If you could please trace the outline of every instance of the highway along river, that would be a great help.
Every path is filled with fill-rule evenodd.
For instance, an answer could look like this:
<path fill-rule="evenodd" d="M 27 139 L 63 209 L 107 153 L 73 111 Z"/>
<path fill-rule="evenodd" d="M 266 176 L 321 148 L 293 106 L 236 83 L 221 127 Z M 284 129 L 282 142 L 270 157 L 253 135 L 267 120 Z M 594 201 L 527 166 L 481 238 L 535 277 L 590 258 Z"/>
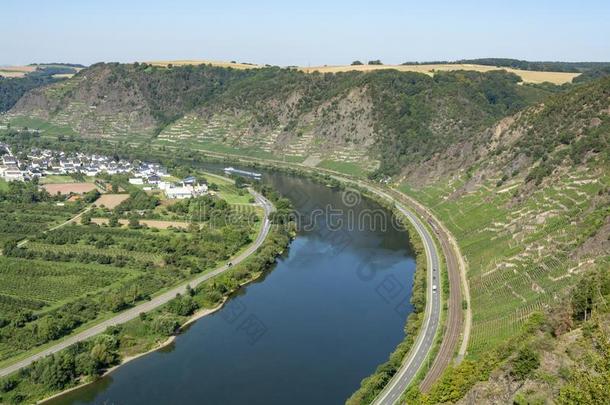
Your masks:
<path fill-rule="evenodd" d="M 396 229 L 388 212 L 372 201 L 359 199 L 358 195 L 334 190 L 306 179 L 275 173 L 265 173 L 263 179 L 291 200 L 303 218 L 298 235 L 273 269 L 259 280 L 241 289 L 223 309 L 194 323 L 168 347 L 130 362 L 94 383 L 48 402 L 54 404 L 337 404 L 344 402 L 359 386 L 361 380 L 372 373 L 389 355 L 403 338 L 406 319 L 411 310 L 409 303 L 415 265 L 406 232 Z"/>

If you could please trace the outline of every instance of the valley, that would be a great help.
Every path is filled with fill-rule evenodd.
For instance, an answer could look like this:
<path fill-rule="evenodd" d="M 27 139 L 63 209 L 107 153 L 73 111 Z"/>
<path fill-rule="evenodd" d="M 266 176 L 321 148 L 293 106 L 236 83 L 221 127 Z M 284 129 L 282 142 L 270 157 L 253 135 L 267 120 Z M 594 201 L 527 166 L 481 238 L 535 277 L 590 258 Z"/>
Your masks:
<path fill-rule="evenodd" d="M 605 332 L 606 273 L 610 265 L 610 187 L 609 168 L 610 82 L 607 77 L 586 79 L 586 73 L 504 69 L 464 64 L 436 65 L 416 65 L 368 65 L 308 70 L 259 66 L 254 69 L 227 69 L 223 64 L 158 63 L 98 64 L 77 73 L 73 78 L 29 91 L 1 118 L 5 140 L 18 145 L 41 145 L 65 140 L 67 146 L 101 148 L 127 154 L 172 155 L 167 161 L 209 159 L 286 170 L 301 175 L 321 176 L 328 185 L 365 183 L 399 199 L 411 199 L 428 211 L 419 212 L 422 221 L 432 213 L 464 259 L 463 275 L 442 295 L 467 297 L 442 308 L 459 321 L 459 332 L 445 333 L 452 320 L 441 315 L 439 331 L 425 354 L 442 352 L 444 360 L 429 381 L 418 366 L 411 378 L 418 383 L 401 386 L 402 401 L 424 403 L 454 402 L 484 394 L 490 403 L 515 398 L 522 402 L 546 396 L 562 402 L 570 388 L 582 383 L 579 372 L 592 373 L 577 355 L 563 362 L 563 374 L 552 373 L 540 358 L 521 375 L 517 371 L 522 357 L 534 352 L 551 353 L 568 335 L 580 338 L 587 352 L 594 353 L 591 335 L 598 341 Z M 106 250 L 116 256 L 127 256 L 130 270 L 99 271 L 99 285 L 138 277 L 138 268 L 159 266 L 163 258 L 111 245 Z M 372 402 L 399 370 L 406 351 L 365 380 L 351 403 Z M 57 246 L 33 239 L 16 257 L 20 260 L 49 260 L 48 250 L 54 250 L 54 260 L 72 262 L 74 246 Z M 84 207 L 68 206 L 48 211 L 38 221 L 52 227 Z M 601 281 L 595 297 L 578 298 L 575 288 L 591 278 Z M 28 306 L 61 305 L 61 299 L 33 294 Z M 499 373 L 503 374 L 510 388 L 493 390 Z M 97 291 L 96 279 L 73 297 Z M 112 216 L 101 211 L 94 219 L 104 225 Z M 18 259 L 12 259 L 6 274 L 18 271 Z M 66 266 L 66 276 L 79 283 L 79 276 Z M 245 203 L 239 196 L 225 198 L 233 205 Z M 178 215 L 143 220 L 185 220 Z M 600 334 L 581 334 L 593 324 Z M 95 250 L 78 241 L 80 253 Z M 443 336 L 452 336 L 452 342 L 441 346 Z M 539 347 L 544 339 L 551 343 L 544 350 Z M 30 228 L 16 233 L 32 236 Z M 157 234 L 145 236 L 156 244 Z M 123 238 L 116 228 L 110 236 Z M 569 313 L 560 312 L 568 301 Z M 558 328 L 558 313 L 565 325 Z"/>

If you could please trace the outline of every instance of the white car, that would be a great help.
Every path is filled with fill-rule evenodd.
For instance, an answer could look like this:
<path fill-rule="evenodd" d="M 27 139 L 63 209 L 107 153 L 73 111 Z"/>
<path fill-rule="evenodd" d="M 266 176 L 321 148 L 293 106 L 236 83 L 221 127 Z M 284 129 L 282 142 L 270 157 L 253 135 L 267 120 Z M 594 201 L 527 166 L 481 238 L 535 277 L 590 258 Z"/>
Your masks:
<path fill-rule="evenodd" d="M 434 285 L 432 287 L 433 292 L 436 292 L 437 291 L 437 287 L 438 286 Z"/>

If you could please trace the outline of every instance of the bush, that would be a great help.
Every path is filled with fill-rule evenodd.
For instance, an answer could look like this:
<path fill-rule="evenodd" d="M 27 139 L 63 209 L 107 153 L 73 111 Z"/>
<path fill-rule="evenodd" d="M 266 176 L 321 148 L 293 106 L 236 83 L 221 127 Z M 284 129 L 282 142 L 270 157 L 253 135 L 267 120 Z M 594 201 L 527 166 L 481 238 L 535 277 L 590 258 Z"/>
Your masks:
<path fill-rule="evenodd" d="M 518 380 L 523 380 L 531 374 L 535 370 L 539 367 L 540 363 L 539 354 L 532 349 L 528 345 L 527 347 L 522 348 L 512 362 L 512 369 L 511 374 Z"/>

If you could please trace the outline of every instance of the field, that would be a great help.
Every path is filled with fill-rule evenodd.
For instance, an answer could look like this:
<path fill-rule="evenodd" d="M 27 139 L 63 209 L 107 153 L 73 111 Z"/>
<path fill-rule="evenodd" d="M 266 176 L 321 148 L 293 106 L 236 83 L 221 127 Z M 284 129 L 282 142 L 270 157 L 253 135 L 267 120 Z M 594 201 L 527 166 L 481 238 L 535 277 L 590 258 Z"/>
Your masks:
<path fill-rule="evenodd" d="M 280 126 L 256 135 L 243 135 L 254 118 L 251 114 L 244 114 L 238 117 L 225 114 L 216 114 L 210 117 L 204 118 L 194 114 L 188 114 L 166 127 L 160 134 L 156 142 L 163 145 L 178 145 L 194 148 L 199 148 L 205 151 L 289 162 L 300 163 L 312 156 L 318 156 L 320 161 L 326 159 L 332 161 L 359 165 L 368 171 L 377 167 L 377 162 L 371 159 L 368 155 L 366 147 L 354 145 L 334 145 L 330 148 L 324 146 L 311 129 L 305 131 L 299 136 L 278 142 L 284 127 Z M 282 152 L 277 152 L 279 146 Z"/>
<path fill-rule="evenodd" d="M 501 69 L 514 73 L 521 77 L 524 82 L 529 83 L 535 83 L 550 82 L 556 84 L 561 84 L 570 82 L 575 77 L 579 75 L 578 73 L 552 72 L 546 72 L 530 71 L 508 68 L 468 64 L 431 64 L 427 65 L 363 65 L 353 66 L 349 65 L 339 66 L 325 66 L 301 68 L 302 71 L 309 73 L 317 71 L 323 73 L 334 73 L 352 71 L 363 71 L 365 72 L 384 69 L 394 69 L 402 71 L 425 73 L 431 75 L 436 71 L 470 70 L 475 71 L 484 72 Z"/>
<path fill-rule="evenodd" d="M 508 68 L 469 64 L 429 64 L 427 65 L 361 65 L 353 66 L 349 65 L 339 66 L 324 66 L 300 68 L 303 71 L 309 73 L 317 71 L 323 73 L 334 73 L 352 71 L 362 71 L 366 72 L 375 70 L 386 69 L 395 69 L 401 71 L 417 72 L 432 75 L 437 71 L 470 70 L 484 72 L 501 69 L 514 73 L 521 77 L 524 82 L 529 83 L 535 83 L 550 82 L 558 85 L 571 82 L 573 78 L 579 75 L 578 73 L 552 72 L 548 72 L 530 71 Z"/>
<path fill-rule="evenodd" d="M 16 309 L 11 303 L 19 301 L 20 307 L 37 310 L 47 306 L 64 302 L 81 295 L 105 288 L 133 273 L 125 269 L 113 268 L 108 266 L 90 265 L 67 263 L 56 263 L 45 261 L 0 257 L 0 275 L 3 281 L 0 285 L 0 315 Z"/>
<path fill-rule="evenodd" d="M 47 175 L 39 179 L 39 184 L 48 184 L 69 183 L 76 183 L 77 181 L 72 177 L 68 175 Z M 94 178 L 92 177 L 85 177 L 86 182 L 93 182 Z"/>
<path fill-rule="evenodd" d="M 13 128 L 22 128 L 26 127 L 30 129 L 37 129 L 41 131 L 41 135 L 51 137 L 76 135 L 76 132 L 68 125 L 60 125 L 51 123 L 45 120 L 33 117 L 17 116 L 11 116 L 7 118 Z"/>
<path fill-rule="evenodd" d="M 468 275 L 472 300 L 473 325 L 468 354 L 475 356 L 515 335 L 532 312 L 546 308 L 559 294 L 576 281 L 581 273 L 594 266 L 599 257 L 585 253 L 577 259 L 573 254 L 602 221 L 604 215 L 603 211 L 590 211 L 588 196 L 595 195 L 610 184 L 609 177 L 596 178 L 584 171 L 565 174 L 555 186 L 537 190 L 525 201 L 516 206 L 510 206 L 513 190 L 522 184 L 519 179 L 497 187 L 497 179 L 492 179 L 459 198 L 446 198 L 464 184 L 467 179 L 461 178 L 421 189 L 413 189 L 405 185 L 401 189 L 430 207 L 455 236 L 468 263 Z"/>
<path fill-rule="evenodd" d="M 68 194 L 73 193 L 78 194 L 82 194 L 95 189 L 96 188 L 95 184 L 91 183 L 53 183 L 49 184 L 44 184 L 42 187 L 48 192 L 52 195 L 61 194 Z"/>
<path fill-rule="evenodd" d="M 140 224 L 146 225 L 151 228 L 162 229 L 167 229 L 171 227 L 179 229 L 187 229 L 189 225 L 189 222 L 183 221 L 175 221 L 155 220 L 143 219 L 139 220 Z M 92 218 L 92 223 L 103 225 L 107 225 L 109 221 L 108 218 Z M 127 225 L 129 221 L 125 219 L 119 219 L 119 223 L 123 226 Z"/>
<path fill-rule="evenodd" d="M 95 215 L 90 224 L 84 221 L 65 222 L 83 211 L 86 206 L 82 201 L 58 206 L 54 198 L 39 192 L 35 185 L 20 183 L 21 187 L 11 194 L 11 200 L 0 201 L 0 245 L 3 249 L 0 259 L 0 345 L 0 364 L 7 364 L 41 346 L 66 336 L 78 329 L 123 310 L 185 280 L 216 267 L 241 250 L 252 241 L 260 224 L 260 214 L 256 207 L 248 203 L 249 195 L 246 190 L 238 190 L 230 179 L 210 175 L 220 188 L 219 194 L 233 204 L 227 204 L 212 197 L 203 197 L 199 200 L 181 200 L 169 205 L 157 205 L 157 200 L 140 191 L 129 205 L 113 210 L 128 198 L 129 194 L 106 194 L 99 200 L 105 208 L 96 208 L 81 217 L 89 220 L 89 215 Z M 58 183 L 44 185 L 51 193 L 81 192 L 95 187 L 90 183 Z M 107 226 L 110 217 L 117 218 L 122 226 Z M 190 227 L 189 219 L 196 214 L 198 227 Z M 130 223 L 129 218 L 138 217 L 138 224 Z M 33 198 L 40 200 L 35 203 L 25 203 Z"/>
<path fill-rule="evenodd" d="M 129 198 L 129 194 L 104 194 L 96 200 L 95 205 L 99 207 L 103 206 L 109 209 L 113 209 L 117 206 L 122 202 Z"/>
<path fill-rule="evenodd" d="M 367 171 L 362 164 L 355 163 L 349 162 L 341 162 L 329 160 L 324 160 L 318 164 L 317 167 L 332 170 L 350 175 L 357 176 L 366 176 Z"/>
<path fill-rule="evenodd" d="M 527 83 L 535 83 L 550 82 L 556 84 L 561 84 L 570 82 L 575 77 L 579 75 L 578 73 L 529 71 L 516 69 L 472 64 L 424 64 L 420 65 L 362 65 L 354 66 L 350 65 L 332 66 L 300 67 L 299 69 L 307 73 L 311 73 L 317 71 L 323 73 L 334 73 L 350 71 L 370 71 L 382 69 L 396 69 L 400 71 L 410 71 L 424 73 L 432 75 L 434 71 L 470 70 L 482 72 L 493 70 L 503 69 L 518 75 Z M 174 61 L 150 61 L 146 63 L 158 66 L 166 66 L 169 64 L 176 66 L 209 64 L 221 67 L 231 67 L 237 69 L 249 69 L 263 67 L 259 65 L 221 61 L 195 60 L 176 60 Z"/>
<path fill-rule="evenodd" d="M 28 73 L 33 72 L 37 68 L 34 66 L 0 66 L 0 76 L 4 77 L 13 78 L 19 78 L 24 77 Z"/>
<path fill-rule="evenodd" d="M 0 191 L 4 191 L 8 190 L 9 187 L 7 182 L 5 180 L 1 179 L 0 180 Z"/>
<path fill-rule="evenodd" d="M 12 239 L 22 239 L 36 234 L 57 224 L 62 223 L 75 215 L 79 208 L 74 204 L 67 204 L 64 206 L 58 206 L 53 203 L 25 204 L 14 205 L 9 203 L 4 202 L 0 204 L 0 244 Z"/>
<path fill-rule="evenodd" d="M 156 66 L 163 66 L 165 67 L 171 64 L 174 66 L 196 65 L 200 65 L 204 64 L 221 67 L 229 67 L 237 69 L 249 69 L 263 67 L 260 65 L 253 64 L 234 62 L 221 61 L 201 60 L 171 60 L 167 61 L 148 61 L 144 63 L 150 64 Z"/>

